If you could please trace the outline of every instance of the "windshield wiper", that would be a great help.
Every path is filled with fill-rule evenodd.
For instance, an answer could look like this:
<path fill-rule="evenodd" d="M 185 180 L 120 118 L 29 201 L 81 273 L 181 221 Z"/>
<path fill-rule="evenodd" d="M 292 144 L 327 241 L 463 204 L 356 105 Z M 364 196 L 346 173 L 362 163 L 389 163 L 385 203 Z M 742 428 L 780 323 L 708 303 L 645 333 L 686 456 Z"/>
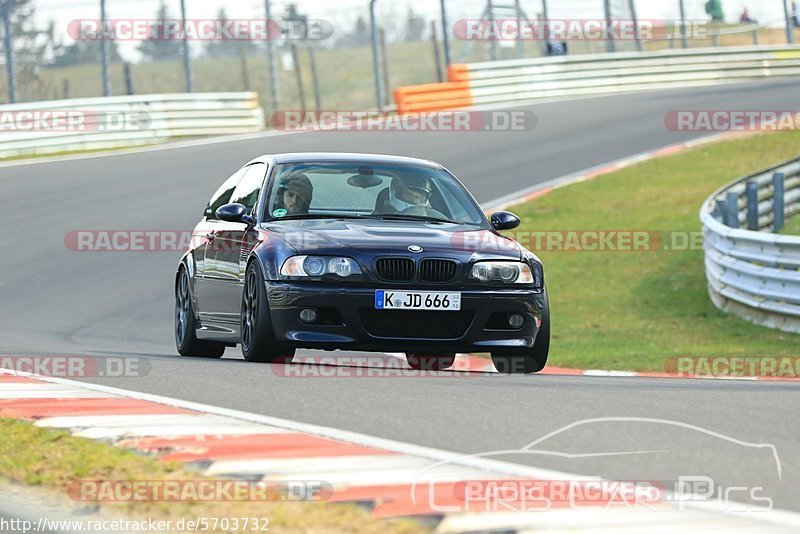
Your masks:
<path fill-rule="evenodd" d="M 267 220 L 266 222 L 272 222 L 286 220 L 302 220 L 325 219 L 361 219 L 361 216 L 347 215 L 319 214 L 299 214 L 295 215 L 289 215 L 281 217 L 274 217 Z"/>
<path fill-rule="evenodd" d="M 472 224 L 459 221 L 455 221 L 447 219 L 432 217 L 411 215 L 393 214 L 379 214 L 372 217 L 385 220 L 402 220 L 419 221 L 435 223 L 445 223 L 461 225 L 464 224 Z"/>

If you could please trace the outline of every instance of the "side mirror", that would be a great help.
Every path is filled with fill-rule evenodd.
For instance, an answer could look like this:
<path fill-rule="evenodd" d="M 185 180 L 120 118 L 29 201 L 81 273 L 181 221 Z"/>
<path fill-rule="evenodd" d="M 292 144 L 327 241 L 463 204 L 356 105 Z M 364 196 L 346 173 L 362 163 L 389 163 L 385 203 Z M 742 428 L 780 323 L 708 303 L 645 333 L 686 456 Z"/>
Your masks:
<path fill-rule="evenodd" d="M 514 214 L 509 212 L 502 211 L 493 214 L 491 217 L 491 224 L 494 229 L 499 231 L 506 230 L 511 230 L 517 228 L 521 223 L 519 217 Z"/>
<path fill-rule="evenodd" d="M 253 219 L 246 214 L 247 209 L 244 205 L 237 203 L 233 203 L 229 204 L 226 204 L 220 207 L 216 211 L 216 215 L 220 220 L 228 222 L 251 224 L 253 223 Z"/>

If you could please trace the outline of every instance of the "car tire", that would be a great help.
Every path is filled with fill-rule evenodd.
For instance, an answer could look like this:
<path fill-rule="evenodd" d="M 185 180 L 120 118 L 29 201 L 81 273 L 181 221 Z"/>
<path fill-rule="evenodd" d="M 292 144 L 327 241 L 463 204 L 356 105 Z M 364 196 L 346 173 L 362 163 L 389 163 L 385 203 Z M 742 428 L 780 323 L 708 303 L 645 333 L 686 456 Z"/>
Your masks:
<path fill-rule="evenodd" d="M 188 272 L 185 267 L 181 267 L 175 289 L 175 339 L 177 349 L 180 355 L 207 358 L 219 358 L 223 356 L 226 346 L 223 344 L 200 340 L 196 336 L 197 321 L 194 313 L 190 289 L 190 281 Z"/>
<path fill-rule="evenodd" d="M 455 354 L 433 355 L 421 355 L 413 353 L 406 353 L 407 364 L 414 370 L 427 371 L 441 371 L 449 368 L 453 366 L 455 359 Z"/>
<path fill-rule="evenodd" d="M 285 346 L 277 342 L 272 327 L 264 278 L 258 262 L 254 261 L 249 264 L 246 272 L 242 300 L 241 321 L 241 350 L 245 360 L 252 362 L 273 363 L 290 363 L 294 355 L 294 349 Z"/>
<path fill-rule="evenodd" d="M 542 315 L 542 321 L 533 346 L 531 349 L 506 353 L 492 353 L 492 360 L 498 372 L 508 374 L 530 374 L 539 372 L 545 368 L 548 359 L 550 344 L 550 318 L 549 301 L 546 289 L 544 295 L 544 305 Z"/>

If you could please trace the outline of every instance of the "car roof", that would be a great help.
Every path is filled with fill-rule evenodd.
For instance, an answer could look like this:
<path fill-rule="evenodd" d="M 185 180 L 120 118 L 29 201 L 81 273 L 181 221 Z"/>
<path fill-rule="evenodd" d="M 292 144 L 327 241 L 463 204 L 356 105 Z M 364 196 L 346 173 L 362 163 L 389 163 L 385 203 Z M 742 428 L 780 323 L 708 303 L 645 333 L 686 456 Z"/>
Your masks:
<path fill-rule="evenodd" d="M 434 168 L 443 168 L 440 164 L 432 161 L 418 158 L 394 155 L 338 152 L 302 152 L 300 153 L 285 153 L 266 155 L 253 159 L 250 163 L 261 162 L 271 162 L 275 164 L 292 163 L 340 162 L 351 162 L 371 164 L 400 164 L 424 166 Z"/>

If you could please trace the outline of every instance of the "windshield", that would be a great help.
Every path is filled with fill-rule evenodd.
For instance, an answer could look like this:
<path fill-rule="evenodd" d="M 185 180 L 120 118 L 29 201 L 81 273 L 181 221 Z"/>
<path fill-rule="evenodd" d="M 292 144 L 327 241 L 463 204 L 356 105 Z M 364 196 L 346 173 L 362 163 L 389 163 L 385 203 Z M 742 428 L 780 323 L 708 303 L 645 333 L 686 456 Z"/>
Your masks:
<path fill-rule="evenodd" d="M 425 222 L 445 222 L 481 226 L 487 225 L 485 217 L 477 204 L 458 181 L 444 170 L 413 165 L 342 163 L 301 163 L 277 165 L 267 201 L 267 220 L 307 218 L 379 218 L 389 220 L 419 220 Z"/>

